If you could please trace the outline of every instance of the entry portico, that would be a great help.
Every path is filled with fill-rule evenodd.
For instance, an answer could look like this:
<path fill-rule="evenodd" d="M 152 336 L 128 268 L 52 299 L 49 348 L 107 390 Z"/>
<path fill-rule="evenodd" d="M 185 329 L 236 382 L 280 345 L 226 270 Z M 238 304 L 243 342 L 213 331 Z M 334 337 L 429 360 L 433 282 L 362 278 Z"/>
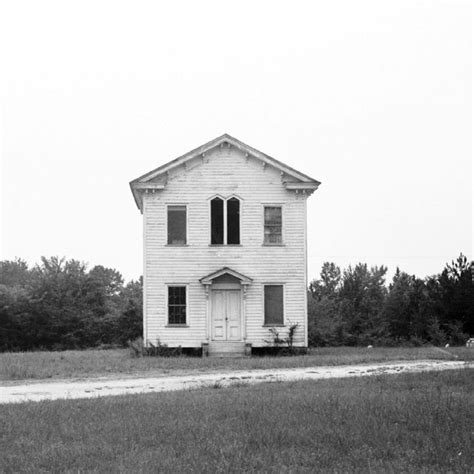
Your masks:
<path fill-rule="evenodd" d="M 207 341 L 215 341 L 244 342 L 246 338 L 246 304 L 247 287 L 252 284 L 252 279 L 230 268 L 225 267 L 217 271 L 200 279 L 205 288 L 207 303 Z"/>

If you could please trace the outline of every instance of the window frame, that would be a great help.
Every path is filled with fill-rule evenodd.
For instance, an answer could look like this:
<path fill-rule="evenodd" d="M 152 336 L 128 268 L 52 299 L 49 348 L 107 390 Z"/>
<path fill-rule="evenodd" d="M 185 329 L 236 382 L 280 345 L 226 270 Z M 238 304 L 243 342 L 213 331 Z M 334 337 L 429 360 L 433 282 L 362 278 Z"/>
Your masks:
<path fill-rule="evenodd" d="M 225 201 L 225 220 L 224 218 L 225 233 L 224 235 L 226 243 L 225 245 L 232 246 L 237 246 L 241 245 L 242 236 L 241 233 L 241 229 L 242 201 L 238 196 L 230 195 Z M 239 205 L 238 210 L 238 237 L 239 235 L 238 243 L 234 243 L 230 244 L 228 243 L 229 231 L 228 222 L 229 224 L 228 215 L 229 215 L 228 206 L 229 201 L 233 200 L 233 199 L 237 201 Z"/>
<path fill-rule="evenodd" d="M 284 212 L 285 207 L 283 203 L 263 203 L 262 212 L 262 231 L 263 235 L 262 244 L 264 246 L 285 246 L 284 224 L 285 216 L 284 217 L 285 211 Z M 265 242 L 265 209 L 270 207 L 277 208 L 281 208 L 281 242 L 277 243 Z"/>
<path fill-rule="evenodd" d="M 168 283 L 164 285 L 166 288 L 165 297 L 166 319 L 166 323 L 165 327 L 174 328 L 178 328 L 189 327 L 188 320 L 189 322 L 189 285 L 186 283 Z M 169 304 L 169 289 L 174 287 L 185 288 L 185 323 L 170 323 Z"/>
<path fill-rule="evenodd" d="M 225 245 L 226 239 L 226 225 L 227 219 L 226 212 L 227 208 L 226 203 L 226 199 L 220 195 L 216 195 L 209 199 L 209 245 L 214 246 L 221 246 Z M 212 216 L 212 202 L 216 200 L 217 199 L 222 200 L 222 208 L 223 216 L 222 223 L 223 227 L 222 231 L 223 243 L 221 244 L 216 244 L 212 243 L 212 223 L 213 225 Z"/>
<path fill-rule="evenodd" d="M 263 309 L 262 313 L 263 317 L 263 321 L 262 326 L 265 327 L 286 327 L 286 284 L 281 282 L 267 282 L 262 284 L 262 307 Z M 266 323 L 265 318 L 265 286 L 278 286 L 282 287 L 282 323 Z"/>
<path fill-rule="evenodd" d="M 233 247 L 242 246 L 242 217 L 243 199 L 235 194 L 225 197 L 219 194 L 216 194 L 208 198 L 208 215 L 209 219 L 208 224 L 208 238 L 209 246 L 214 247 L 221 247 L 226 246 Z M 228 216 L 227 201 L 233 198 L 239 201 L 239 244 L 228 244 Z M 212 212 L 211 205 L 212 201 L 217 198 L 221 199 L 223 202 L 223 244 L 212 244 Z"/>
<path fill-rule="evenodd" d="M 181 247 L 188 246 L 188 203 L 174 203 L 166 203 L 166 234 L 165 232 L 166 241 L 165 245 L 172 247 Z M 185 223 L 186 227 L 185 232 L 185 244 L 174 244 L 168 242 L 169 234 L 168 230 L 169 228 L 169 207 L 184 207 L 186 215 Z"/>

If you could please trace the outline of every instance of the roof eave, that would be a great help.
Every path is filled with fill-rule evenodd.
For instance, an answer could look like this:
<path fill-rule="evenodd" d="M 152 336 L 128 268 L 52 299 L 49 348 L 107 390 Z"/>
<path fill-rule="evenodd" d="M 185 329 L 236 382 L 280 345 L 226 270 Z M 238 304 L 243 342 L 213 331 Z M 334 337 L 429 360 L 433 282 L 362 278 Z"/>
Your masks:
<path fill-rule="evenodd" d="M 317 190 L 321 183 L 318 181 L 314 181 L 310 182 L 288 182 L 284 183 L 285 188 L 289 190 L 304 190 L 313 191 Z"/>
<path fill-rule="evenodd" d="M 142 194 L 150 192 L 154 193 L 157 191 L 161 191 L 165 189 L 165 185 L 160 183 L 142 183 L 134 181 L 129 183 L 137 206 L 140 211 L 143 212 L 143 203 Z"/>

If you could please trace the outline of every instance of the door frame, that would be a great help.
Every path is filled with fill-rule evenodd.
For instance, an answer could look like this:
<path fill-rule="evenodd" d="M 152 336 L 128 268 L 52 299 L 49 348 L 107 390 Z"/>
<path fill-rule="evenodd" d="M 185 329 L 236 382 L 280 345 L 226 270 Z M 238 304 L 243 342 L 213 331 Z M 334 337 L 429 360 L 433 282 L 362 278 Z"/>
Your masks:
<path fill-rule="evenodd" d="M 229 288 L 225 288 L 217 287 L 219 285 L 215 285 L 211 290 L 210 307 L 210 326 L 209 330 L 210 334 L 210 341 L 235 342 L 239 342 L 243 341 L 243 313 L 242 309 L 243 305 L 242 291 L 240 287 Z M 239 308 L 240 312 L 239 317 L 240 321 L 240 338 L 231 340 L 229 337 L 229 325 L 226 313 L 225 332 L 225 338 L 221 340 L 222 339 L 213 339 L 214 325 L 214 320 L 213 322 L 214 312 L 213 304 L 214 298 L 214 292 L 218 291 L 226 293 L 225 301 L 226 301 L 225 307 L 228 308 L 228 302 L 227 298 L 228 292 L 232 292 L 237 294 L 239 299 Z"/>
<path fill-rule="evenodd" d="M 245 319 L 246 311 L 246 294 L 247 286 L 236 282 L 237 283 L 214 283 L 210 285 L 205 285 L 207 304 L 207 316 L 206 320 L 207 324 L 206 336 L 208 342 L 212 341 L 213 310 L 212 305 L 213 300 L 212 293 L 213 290 L 230 290 L 239 291 L 240 299 L 240 323 L 241 328 L 239 341 L 242 342 L 246 340 L 246 323 Z M 221 342 L 238 342 L 236 341 L 230 341 L 226 339 Z"/>

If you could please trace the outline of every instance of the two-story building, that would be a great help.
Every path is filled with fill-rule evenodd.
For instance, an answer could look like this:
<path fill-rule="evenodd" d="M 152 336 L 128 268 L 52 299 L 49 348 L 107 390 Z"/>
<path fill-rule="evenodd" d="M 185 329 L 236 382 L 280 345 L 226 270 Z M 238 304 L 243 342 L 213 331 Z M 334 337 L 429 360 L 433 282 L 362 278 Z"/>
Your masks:
<path fill-rule="evenodd" d="M 226 134 L 134 180 L 130 184 L 136 203 L 143 215 L 144 277 L 144 339 L 146 343 L 165 344 L 171 347 L 195 348 L 203 347 L 211 353 L 228 351 L 243 352 L 246 347 L 266 347 L 273 338 L 269 328 L 275 328 L 284 339 L 291 325 L 297 325 L 294 337 L 294 347 L 307 347 L 307 277 L 306 200 L 319 186 L 319 182 Z"/>

